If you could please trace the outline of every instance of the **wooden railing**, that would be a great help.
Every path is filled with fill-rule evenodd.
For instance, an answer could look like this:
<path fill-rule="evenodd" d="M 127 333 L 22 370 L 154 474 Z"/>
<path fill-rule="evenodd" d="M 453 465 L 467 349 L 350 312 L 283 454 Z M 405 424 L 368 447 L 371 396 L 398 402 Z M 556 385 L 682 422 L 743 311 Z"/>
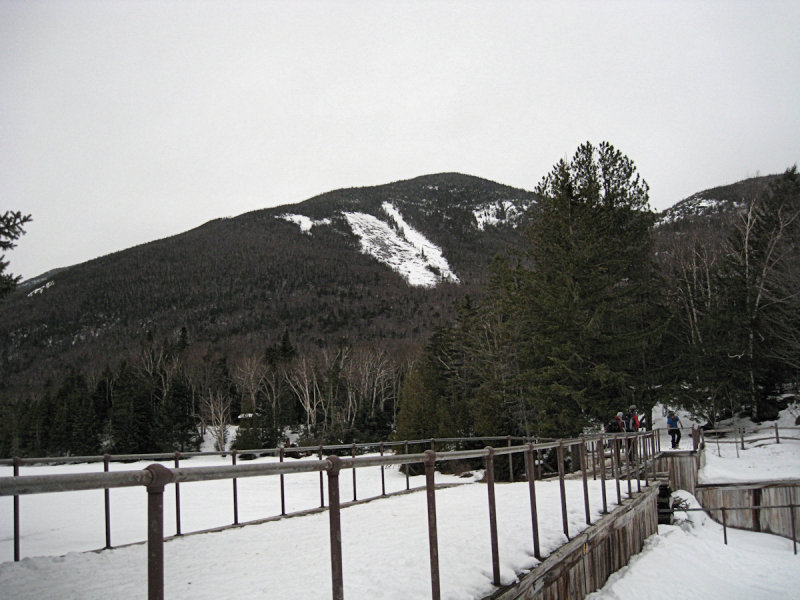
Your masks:
<path fill-rule="evenodd" d="M 536 456 L 544 451 L 555 451 L 560 484 L 562 523 L 565 536 L 570 537 L 567 514 L 565 451 L 570 450 L 577 462 L 583 482 L 586 523 L 591 524 L 587 478 L 601 476 L 603 513 L 607 513 L 606 488 L 606 451 L 610 449 L 610 464 L 619 504 L 622 481 L 627 480 L 628 495 L 632 494 L 632 476 L 636 476 L 637 491 L 641 491 L 641 477 L 649 485 L 648 473 L 655 477 L 654 458 L 659 448 L 655 432 L 642 432 L 635 434 L 594 435 L 571 439 L 468 450 L 440 452 L 430 449 L 420 453 L 389 455 L 340 457 L 333 454 L 322 459 L 287 462 L 238 464 L 213 467 L 167 467 L 156 462 L 141 470 L 57 475 L 18 475 L 18 467 L 23 459 L 15 459 L 15 476 L 0 478 L 0 496 L 14 496 L 15 560 L 19 560 L 19 497 L 27 494 L 100 489 L 139 486 L 146 487 L 148 499 L 148 599 L 163 599 L 164 495 L 166 485 L 192 482 L 262 476 L 281 476 L 312 472 L 327 473 L 329 525 L 331 552 L 332 599 L 343 599 L 340 510 L 340 474 L 342 469 L 353 469 L 354 497 L 357 467 L 424 464 L 429 541 L 431 596 L 434 600 L 440 598 L 434 471 L 437 462 L 481 458 L 485 460 L 489 507 L 493 582 L 500 585 L 494 481 L 495 458 L 523 454 L 531 504 L 531 524 L 535 556 L 540 558 L 535 482 Z M 234 487 L 234 506 L 237 500 Z M 291 448 L 299 452 L 303 448 Z"/>
<path fill-rule="evenodd" d="M 753 444 L 766 441 L 778 443 L 787 440 L 800 441 L 800 427 L 790 426 L 780 426 L 776 423 L 771 426 L 745 426 L 707 430 L 700 430 L 702 440 L 705 444 L 714 443 L 719 447 L 720 444 L 736 444 L 737 448 L 746 449 L 746 444 Z M 764 434 L 769 431 L 769 435 Z"/>

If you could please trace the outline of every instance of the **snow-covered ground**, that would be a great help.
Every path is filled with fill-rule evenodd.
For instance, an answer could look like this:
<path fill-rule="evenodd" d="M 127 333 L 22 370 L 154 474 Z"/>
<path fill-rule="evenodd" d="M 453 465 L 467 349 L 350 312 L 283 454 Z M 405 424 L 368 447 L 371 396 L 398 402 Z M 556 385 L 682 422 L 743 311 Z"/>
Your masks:
<path fill-rule="evenodd" d="M 11 498 L 0 498 L 0 561 L 0 598 L 146 598 L 146 546 L 135 545 L 97 553 L 77 551 L 101 547 L 104 543 L 102 491 L 21 496 L 22 562 L 13 563 Z M 800 557 L 793 554 L 791 540 L 770 535 L 728 530 L 728 546 L 723 543 L 722 528 L 701 513 L 685 512 L 647 541 L 646 548 L 591 598 L 618 599 L 700 597 L 708 600 L 738 598 L 799 598 Z M 316 599 L 330 597 L 330 566 L 327 512 L 167 541 L 165 545 L 165 596 L 171 598 L 271 597 Z M 342 523 L 344 594 L 348 599 L 430 598 L 425 493 L 411 493 L 343 508 Z M 465 484 L 436 492 L 442 597 L 452 599 L 480 598 L 493 592 L 486 486 L 477 482 L 439 474 L 436 481 Z M 527 483 L 496 485 L 502 582 L 509 583 L 534 564 Z M 707 450 L 704 481 L 728 481 L 735 472 L 758 465 L 758 478 L 800 478 L 800 442 L 787 441 L 741 451 L 731 444 Z M 231 481 L 181 485 L 183 532 L 232 523 Z M 141 488 L 111 490 L 113 545 L 146 538 L 146 493 Z M 238 480 L 240 522 L 280 513 L 279 478 L 265 477 Z M 537 482 L 541 551 L 546 554 L 567 541 L 562 531 L 558 482 Z M 287 475 L 287 511 L 319 506 L 319 475 Z M 567 481 L 570 533 L 585 529 L 581 481 Z M 358 469 L 358 498 L 380 494 L 380 468 Z M 103 470 L 101 464 L 52 467 L 23 467 L 22 474 Z M 166 535 L 174 533 L 174 491 L 169 485 L 165 497 Z M 386 491 L 405 490 L 405 477 L 395 468 L 386 468 Z M 600 481 L 589 486 L 593 520 L 601 516 Z M 352 500 L 352 472 L 344 470 L 341 479 L 342 501 Z M 229 459 L 213 457 L 186 461 L 181 466 L 227 464 Z M 115 470 L 143 468 L 144 463 L 111 466 Z M 613 482 L 608 487 L 609 509 L 616 498 Z M 423 477 L 412 477 L 411 487 L 423 486 Z"/>
<path fill-rule="evenodd" d="M 320 599 L 331 596 L 328 516 L 327 512 L 229 530 L 169 540 L 165 545 L 165 596 L 171 598 L 267 597 Z M 0 564 L 0 598 L 144 598 L 146 594 L 146 546 L 138 545 L 98 553 L 66 551 L 103 546 L 102 491 L 22 496 L 22 554 L 31 558 Z M 412 493 L 348 507 L 341 510 L 345 597 L 402 599 L 430 597 L 430 585 L 426 503 L 425 493 Z M 440 490 L 436 494 L 442 598 L 481 598 L 493 591 L 491 554 L 486 486 L 475 482 L 478 474 L 471 479 L 437 475 L 437 482 L 465 484 Z M 512 584 L 517 574 L 535 565 L 527 483 L 497 484 L 496 489 L 502 582 Z M 232 522 L 231 480 L 181 485 L 183 531 Z M 146 491 L 132 488 L 112 490 L 112 539 L 115 544 L 146 538 Z M 239 479 L 240 521 L 280 513 L 278 477 Z M 564 544 L 558 481 L 537 483 L 541 551 L 546 554 Z M 287 476 L 287 511 L 319 506 L 319 476 L 315 474 Z M 570 533 L 585 529 L 582 481 L 566 481 Z M 12 559 L 11 498 L 1 498 L 0 552 Z M 381 493 L 379 467 L 357 470 L 359 497 Z M 386 491 L 405 490 L 405 476 L 395 468 L 386 469 Z M 601 482 L 591 481 L 590 500 L 594 521 L 601 517 Z M 174 533 L 173 491 L 169 485 L 165 496 L 167 534 Z M 340 484 L 342 501 L 352 500 L 352 471 L 343 470 Z M 77 471 L 81 466 L 67 467 L 27 467 L 21 473 Z M 609 510 L 615 506 L 616 494 L 612 481 L 607 484 Z M 424 477 L 412 477 L 411 487 L 424 485 Z M 185 466 L 206 464 L 215 460 L 192 461 Z M 127 464 L 116 468 L 141 468 L 145 464 Z"/>
<path fill-rule="evenodd" d="M 800 555 L 794 555 L 792 541 L 778 536 L 731 529 L 727 529 L 728 545 L 724 545 L 723 527 L 709 518 L 704 512 L 676 512 L 674 525 L 659 525 L 658 534 L 650 537 L 641 553 L 631 559 L 628 565 L 611 576 L 604 587 L 586 598 L 593 600 L 633 600 L 641 598 L 652 600 L 683 598 L 762 600 L 800 598 Z M 790 479 L 800 479 L 800 442 L 791 440 L 746 443 L 744 451 L 735 443 L 716 444 L 708 438 L 703 467 L 698 476 L 700 483 L 720 483 Z M 793 426 L 799 409 L 795 406 L 782 412 L 778 421 L 779 426 Z M 675 493 L 686 501 L 689 508 L 700 508 L 698 501 L 687 492 L 681 491 Z M 720 427 L 754 426 L 749 421 L 724 422 Z M 684 435 L 680 449 L 691 449 L 691 436 Z M 692 425 L 688 415 L 679 414 L 684 426 Z M 668 437 L 662 437 L 662 448 L 669 448 Z M 659 418 L 654 414 L 654 425 L 659 426 Z M 765 437 L 763 433 L 745 438 Z M 760 424 L 765 427 L 772 426 L 774 422 Z M 800 437 L 800 431 L 795 431 L 792 437 Z"/>
<path fill-rule="evenodd" d="M 722 525 L 711 520 L 704 512 L 676 512 L 674 525 L 659 525 L 658 532 L 646 541 L 644 550 L 630 559 L 629 564 L 612 575 L 601 590 L 587 596 L 587 600 L 674 600 L 678 598 L 713 600 L 753 600 L 796 599 L 800 597 L 800 556 L 793 554 L 792 541 L 778 536 L 731 529 L 727 529 L 728 545 L 724 544 Z M 687 492 L 675 492 L 689 503 L 689 508 L 699 508 L 697 501 Z"/>

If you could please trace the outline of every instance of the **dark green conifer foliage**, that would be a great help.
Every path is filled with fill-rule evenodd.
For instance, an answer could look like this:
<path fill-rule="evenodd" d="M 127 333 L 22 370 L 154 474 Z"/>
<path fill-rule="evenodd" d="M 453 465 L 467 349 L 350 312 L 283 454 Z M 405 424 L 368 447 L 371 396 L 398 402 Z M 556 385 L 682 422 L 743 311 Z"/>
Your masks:
<path fill-rule="evenodd" d="M 127 363 L 123 363 L 115 382 L 112 397 L 112 403 L 110 424 L 111 440 L 111 448 L 114 453 L 144 453 L 152 451 L 153 415 L 153 406 L 151 400 L 151 390 Z"/>
<path fill-rule="evenodd" d="M 194 412 L 191 390 L 182 376 L 176 374 L 171 377 L 169 387 L 163 399 L 157 407 L 154 436 L 157 447 L 163 451 L 195 451 L 199 448 L 198 419 Z"/>
<path fill-rule="evenodd" d="M 6 251 L 14 248 L 19 237 L 24 234 L 24 225 L 32 220 L 31 215 L 24 215 L 18 211 L 7 211 L 0 216 L 0 251 Z M 5 272 L 8 265 L 4 254 L 0 254 L 0 298 L 2 298 L 12 291 L 16 286 L 20 278 Z"/>
<path fill-rule="evenodd" d="M 396 428 L 396 439 L 425 439 L 439 436 L 442 429 L 441 425 L 442 415 L 441 399 L 444 395 L 445 379 L 440 370 L 432 351 L 426 350 L 407 375 L 400 390 L 400 410 L 397 417 Z"/>
<path fill-rule="evenodd" d="M 646 409 L 653 406 L 659 381 L 654 364 L 663 322 L 656 300 L 658 293 L 651 232 L 655 217 L 648 207 L 648 185 L 637 174 L 633 162 L 605 141 L 596 148 L 588 143 L 581 145 L 570 162 L 559 161 L 536 189 L 540 197 L 525 244 L 509 256 L 496 260 L 487 294 L 479 306 L 463 305 L 455 322 L 435 335 L 404 384 L 397 430 L 399 438 L 432 435 L 533 435 L 551 437 L 578 434 L 585 425 L 605 423 L 607 416 L 634 402 Z"/>
<path fill-rule="evenodd" d="M 511 289 L 498 285 L 499 301 L 510 307 L 514 318 L 522 321 L 528 336 L 521 374 L 528 392 L 540 435 L 577 434 L 586 424 L 599 422 L 631 401 L 639 402 L 651 384 L 643 378 L 644 357 L 656 332 L 656 324 L 648 320 L 649 291 L 655 283 L 651 233 L 654 217 L 648 206 L 648 185 L 639 178 L 632 161 L 605 141 L 596 148 L 588 142 L 580 146 L 569 163 L 562 159 L 536 188 L 541 197 L 523 254 L 524 264 Z"/>

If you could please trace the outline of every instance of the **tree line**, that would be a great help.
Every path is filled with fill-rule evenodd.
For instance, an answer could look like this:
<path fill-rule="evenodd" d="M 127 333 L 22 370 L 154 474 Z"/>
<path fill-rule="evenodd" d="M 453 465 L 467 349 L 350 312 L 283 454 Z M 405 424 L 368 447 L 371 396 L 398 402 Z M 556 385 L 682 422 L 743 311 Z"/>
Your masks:
<path fill-rule="evenodd" d="M 398 389 L 406 365 L 397 362 L 380 346 L 355 346 L 342 339 L 334 349 L 299 353 L 285 332 L 278 343 L 266 347 L 263 352 L 233 358 L 217 353 L 204 353 L 201 345 L 188 344 L 185 329 L 175 339 L 157 343 L 150 339 L 131 359 L 93 376 L 74 366 L 60 382 L 48 382 L 43 393 L 25 403 L 3 404 L 0 453 L 5 456 L 20 455 L 32 456 L 118 454 L 199 450 L 202 434 L 208 431 L 216 449 L 225 449 L 231 442 L 237 450 L 272 448 L 285 443 L 288 430 L 296 431 L 302 444 L 344 443 L 388 438 L 397 409 Z M 239 425 L 234 439 L 228 439 L 232 425 Z"/>

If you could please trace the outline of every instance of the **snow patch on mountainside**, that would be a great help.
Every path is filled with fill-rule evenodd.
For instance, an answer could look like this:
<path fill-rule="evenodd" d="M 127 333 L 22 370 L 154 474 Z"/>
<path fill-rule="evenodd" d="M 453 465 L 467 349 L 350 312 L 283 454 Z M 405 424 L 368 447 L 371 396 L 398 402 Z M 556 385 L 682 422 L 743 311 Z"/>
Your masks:
<path fill-rule="evenodd" d="M 361 251 L 373 257 L 401 275 L 410 285 L 424 287 L 433 287 L 443 280 L 459 283 L 459 279 L 451 269 L 440 248 L 431 242 L 422 234 L 406 223 L 399 211 L 389 203 L 383 203 L 383 210 L 396 222 L 397 231 L 387 223 L 372 215 L 358 212 L 347 212 L 343 214 L 355 235 L 360 239 Z"/>
<path fill-rule="evenodd" d="M 659 225 L 676 222 L 685 219 L 705 216 L 716 213 L 739 210 L 743 203 L 734 199 L 714 198 L 705 196 L 706 192 L 701 192 L 683 200 L 677 204 L 663 212 L 658 222 Z"/>
<path fill-rule="evenodd" d="M 47 289 L 55 285 L 55 281 L 51 280 L 46 283 L 46 284 L 35 289 L 28 293 L 26 296 L 31 297 L 35 295 L 41 294 Z"/>
<path fill-rule="evenodd" d="M 524 213 L 528 206 L 519 206 L 509 199 L 492 204 L 488 204 L 474 210 L 473 213 L 479 230 L 483 231 L 487 225 L 494 226 L 499 224 L 508 223 L 514 224 Z"/>
<path fill-rule="evenodd" d="M 332 222 L 329 219 L 314 220 L 304 215 L 286 213 L 276 217 L 296 224 L 299 226 L 302 232 L 310 235 L 312 227 L 319 225 L 328 225 Z"/>

